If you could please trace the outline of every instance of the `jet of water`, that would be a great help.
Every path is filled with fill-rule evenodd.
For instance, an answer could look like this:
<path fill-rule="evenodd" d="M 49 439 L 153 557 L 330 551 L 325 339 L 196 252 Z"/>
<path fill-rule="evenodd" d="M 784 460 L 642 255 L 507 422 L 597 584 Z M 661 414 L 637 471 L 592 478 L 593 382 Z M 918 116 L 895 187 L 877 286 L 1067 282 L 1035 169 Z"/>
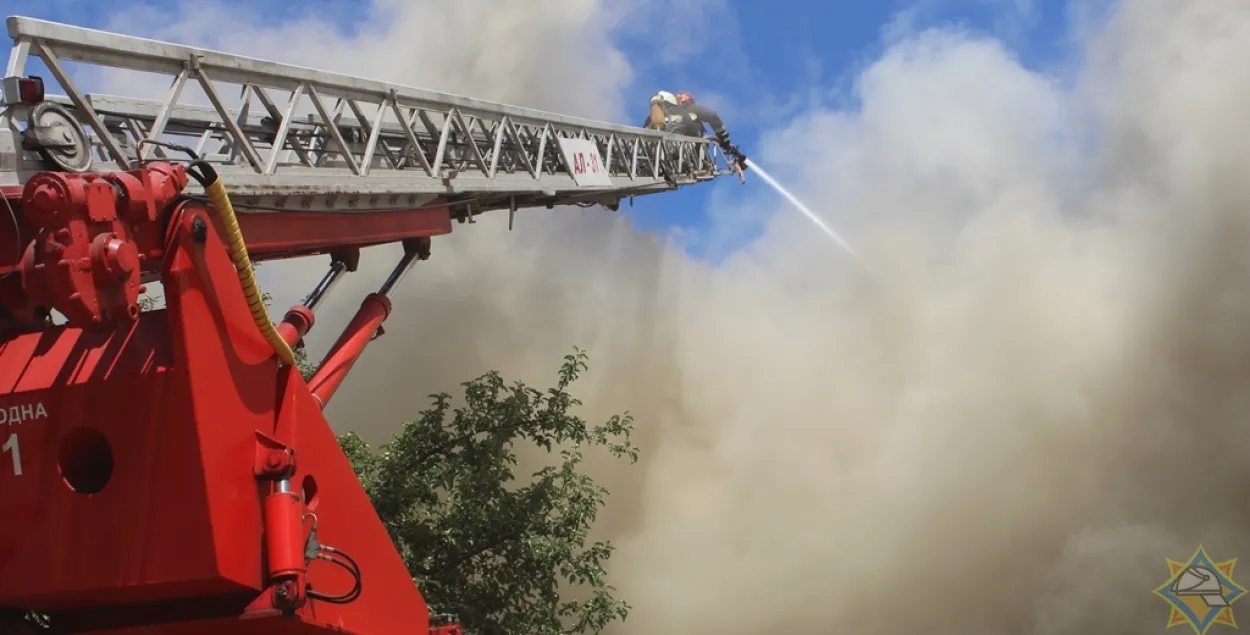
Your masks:
<path fill-rule="evenodd" d="M 847 252 L 862 266 L 867 267 L 858 253 L 835 231 L 783 186 L 751 159 L 747 159 L 746 163 L 749 168 L 754 171 L 779 194 L 787 200 Z"/>

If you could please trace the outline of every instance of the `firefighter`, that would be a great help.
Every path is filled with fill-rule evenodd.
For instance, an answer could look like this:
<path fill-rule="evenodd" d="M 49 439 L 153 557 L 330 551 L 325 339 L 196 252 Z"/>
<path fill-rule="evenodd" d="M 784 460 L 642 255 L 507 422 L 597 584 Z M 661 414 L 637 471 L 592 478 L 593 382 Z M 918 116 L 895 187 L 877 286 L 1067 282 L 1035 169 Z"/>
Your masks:
<path fill-rule="evenodd" d="M 666 91 L 660 91 L 651 97 L 649 115 L 643 127 L 655 130 L 667 130 L 671 124 L 680 121 L 675 112 L 679 104 L 676 94 Z"/>
<path fill-rule="evenodd" d="M 688 92 L 673 93 L 666 91 L 659 91 L 651 99 L 651 111 L 645 127 L 688 136 L 704 137 L 705 125 L 710 127 L 726 157 L 734 162 L 733 166 L 741 176 L 746 167 L 746 157 L 730 140 L 729 134 L 719 116 L 714 110 L 696 103 L 694 97 Z"/>

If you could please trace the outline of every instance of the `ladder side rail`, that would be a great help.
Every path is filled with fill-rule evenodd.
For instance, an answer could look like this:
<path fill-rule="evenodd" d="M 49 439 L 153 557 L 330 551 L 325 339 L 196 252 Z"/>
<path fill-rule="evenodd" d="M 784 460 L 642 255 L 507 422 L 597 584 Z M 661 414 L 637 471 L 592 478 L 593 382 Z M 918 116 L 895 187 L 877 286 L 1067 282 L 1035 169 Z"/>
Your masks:
<path fill-rule="evenodd" d="M 297 179 L 277 178 L 256 173 L 245 166 L 220 166 L 216 170 L 230 186 L 232 199 L 244 200 L 266 196 L 336 195 L 342 197 L 401 194 L 449 194 L 449 187 L 444 181 L 433 179 L 415 179 L 402 173 L 377 171 L 366 178 L 356 177 L 349 168 L 327 168 L 306 174 Z M 672 179 L 632 179 L 616 176 L 610 177 L 610 185 L 591 188 L 578 186 L 572 178 L 563 172 L 545 174 L 536 180 L 523 172 L 519 174 L 500 174 L 493 178 L 473 173 L 461 173 L 454 180 L 458 185 L 450 195 L 497 194 L 541 194 L 553 198 L 560 198 L 583 192 L 606 198 L 628 190 L 655 186 L 667 191 L 679 186 L 697 183 L 706 179 L 684 176 Z"/>

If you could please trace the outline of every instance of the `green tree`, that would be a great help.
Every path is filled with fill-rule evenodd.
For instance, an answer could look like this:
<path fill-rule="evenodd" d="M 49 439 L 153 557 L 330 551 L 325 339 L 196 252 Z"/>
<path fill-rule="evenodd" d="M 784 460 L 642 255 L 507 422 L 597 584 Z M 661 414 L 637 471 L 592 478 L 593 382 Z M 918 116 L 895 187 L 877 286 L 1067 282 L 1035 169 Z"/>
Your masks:
<path fill-rule="evenodd" d="M 310 381 L 315 371 L 317 366 L 309 359 L 306 347 L 302 343 L 294 349 L 294 354 L 296 365 L 299 369 L 305 381 Z"/>
<path fill-rule="evenodd" d="M 376 452 L 353 432 L 339 440 L 433 611 L 456 614 L 468 632 L 476 635 L 597 633 L 613 621 L 626 619 L 630 608 L 606 581 L 605 567 L 614 549 L 610 542 L 588 542 L 588 532 L 609 492 L 580 470 L 585 451 L 606 450 L 613 456 L 635 462 L 639 451 L 630 438 L 634 421 L 629 413 L 613 416 L 602 424 L 590 425 L 574 411 L 582 403 L 566 392 L 587 368 L 587 355 L 579 349 L 564 358 L 555 386 L 543 392 L 519 382 L 508 383 L 494 370 L 463 384 L 463 406 L 453 409 L 449 393 L 432 395 L 432 404 Z M 515 448 L 524 442 L 544 449 L 553 463 L 530 474 L 519 475 Z"/>

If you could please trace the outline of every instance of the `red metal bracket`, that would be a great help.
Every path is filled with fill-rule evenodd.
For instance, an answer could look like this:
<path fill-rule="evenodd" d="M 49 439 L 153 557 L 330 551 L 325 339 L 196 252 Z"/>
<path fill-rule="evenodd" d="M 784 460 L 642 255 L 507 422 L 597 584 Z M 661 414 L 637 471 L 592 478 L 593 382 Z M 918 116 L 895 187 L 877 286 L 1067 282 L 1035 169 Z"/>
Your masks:
<path fill-rule="evenodd" d="M 142 270 L 156 271 L 163 241 L 159 220 L 161 211 L 178 196 L 189 180 L 181 165 L 155 163 L 133 172 L 103 174 L 71 174 L 48 172 L 35 175 L 25 184 L 21 204 L 25 218 L 34 225 L 38 233 L 26 249 L 21 263 L 22 287 L 34 305 L 59 311 L 75 326 L 107 329 L 121 321 L 129 322 L 138 319 Z"/>
<path fill-rule="evenodd" d="M 256 445 L 254 455 L 254 474 L 259 478 L 275 481 L 289 479 L 294 475 L 296 468 L 295 455 L 292 449 L 260 431 L 256 431 Z"/>

